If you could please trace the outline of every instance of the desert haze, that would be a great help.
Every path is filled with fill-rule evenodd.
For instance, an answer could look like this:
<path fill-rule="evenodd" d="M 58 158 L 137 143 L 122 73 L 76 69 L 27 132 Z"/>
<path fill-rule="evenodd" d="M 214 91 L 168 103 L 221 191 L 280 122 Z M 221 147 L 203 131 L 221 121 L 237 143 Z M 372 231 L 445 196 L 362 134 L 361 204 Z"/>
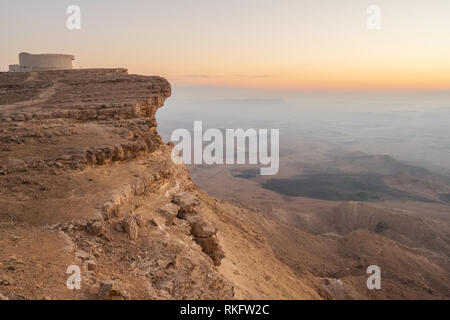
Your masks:
<path fill-rule="evenodd" d="M 405 298 L 448 299 L 450 196 L 449 110 L 442 99 L 447 95 L 435 95 L 434 101 L 429 94 L 394 93 L 344 94 L 338 93 L 285 95 L 288 100 L 263 97 L 248 100 L 244 91 L 235 92 L 238 99 L 212 100 L 208 97 L 193 102 L 189 95 L 189 88 L 180 88 L 180 100 L 168 101 L 167 108 L 157 112 L 163 138 L 169 139 L 172 127 L 192 127 L 193 120 L 202 118 L 211 127 L 235 127 L 251 128 L 256 126 L 282 128 L 280 136 L 280 172 L 274 176 L 261 176 L 257 166 L 197 165 L 188 166 L 195 182 L 210 194 L 256 212 L 271 222 L 261 224 L 276 257 L 299 275 L 311 274 L 320 283 L 317 288 L 322 298 L 340 299 L 389 298 L 400 299 Z M 382 281 L 389 290 L 366 290 L 366 267 L 374 264 L 386 271 Z M 217 118 L 202 113 L 207 107 Z M 247 110 L 246 114 L 238 113 L 243 109 Z"/>
<path fill-rule="evenodd" d="M 0 300 L 150 300 L 140 305 L 148 312 L 159 310 L 169 319 L 194 317 L 223 318 L 259 310 L 282 319 L 281 312 L 300 312 L 309 304 L 317 315 L 330 306 L 347 306 L 345 317 L 387 310 L 371 301 L 361 314 L 346 302 L 302 301 L 309 300 L 450 300 L 450 1 L 401 0 L 291 1 L 226 0 L 190 1 L 142 0 L 0 1 L 0 6 L 0 237 Z M 434 306 L 423 306 L 428 318 Z M 98 307 L 102 313 L 116 309 Z M 136 305 L 121 312 L 135 311 Z"/>

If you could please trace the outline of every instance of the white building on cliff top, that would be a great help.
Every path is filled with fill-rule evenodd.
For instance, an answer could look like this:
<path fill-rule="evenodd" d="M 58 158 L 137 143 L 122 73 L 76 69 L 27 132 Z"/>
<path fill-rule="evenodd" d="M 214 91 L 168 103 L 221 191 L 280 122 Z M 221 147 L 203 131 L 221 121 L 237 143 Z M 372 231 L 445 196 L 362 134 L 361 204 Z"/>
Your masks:
<path fill-rule="evenodd" d="M 73 69 L 72 62 L 76 58 L 72 55 L 60 54 L 39 54 L 19 53 L 19 64 L 11 65 L 9 67 L 9 72 L 25 72 L 36 71 L 59 70 L 64 70 Z"/>

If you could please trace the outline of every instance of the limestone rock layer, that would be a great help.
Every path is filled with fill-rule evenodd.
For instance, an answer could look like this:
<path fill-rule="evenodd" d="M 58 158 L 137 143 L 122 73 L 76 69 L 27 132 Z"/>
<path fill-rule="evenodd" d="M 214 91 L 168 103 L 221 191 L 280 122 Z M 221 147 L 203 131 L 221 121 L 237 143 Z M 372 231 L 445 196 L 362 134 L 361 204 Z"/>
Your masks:
<path fill-rule="evenodd" d="M 170 158 L 171 147 L 164 144 L 156 129 L 155 112 L 171 94 L 170 84 L 164 78 L 130 75 L 123 69 L 92 69 L 86 70 L 56 71 L 16 74 L 10 73 L 0 74 L 1 105 L 0 144 L 0 223 L 1 261 L 11 264 L 10 273 L 11 283 L 2 294 L 14 298 L 18 295 L 39 299 L 49 294 L 54 298 L 102 298 L 229 298 L 233 296 L 231 285 L 220 276 L 214 266 L 220 263 L 214 250 L 219 249 L 214 232 L 208 234 L 208 251 L 196 242 L 191 232 L 191 222 L 177 218 L 178 211 L 183 209 L 171 202 L 175 194 L 195 197 L 184 192 L 194 189 L 189 174 L 183 165 L 174 166 Z M 66 267 L 73 265 L 81 267 L 82 288 L 73 292 L 66 287 Z M 20 289 L 26 281 L 39 283 L 32 289 Z M 196 229 L 208 224 L 197 213 Z M 163 207 L 175 207 L 173 215 L 165 213 Z M 21 265 L 13 266 L 20 259 Z"/>
<path fill-rule="evenodd" d="M 217 201 L 195 186 L 186 167 L 171 161 L 172 145 L 164 143 L 158 133 L 155 113 L 171 95 L 171 85 L 163 78 L 128 74 L 125 69 L 87 69 L 83 70 L 49 71 L 25 73 L 0 73 L 0 248 L 0 297 L 7 299 L 223 299 L 240 298 L 253 299 L 320 298 L 316 291 L 276 257 L 261 227 L 262 218 L 258 213 Z M 74 270 L 79 270 L 81 288 L 74 289 Z"/>

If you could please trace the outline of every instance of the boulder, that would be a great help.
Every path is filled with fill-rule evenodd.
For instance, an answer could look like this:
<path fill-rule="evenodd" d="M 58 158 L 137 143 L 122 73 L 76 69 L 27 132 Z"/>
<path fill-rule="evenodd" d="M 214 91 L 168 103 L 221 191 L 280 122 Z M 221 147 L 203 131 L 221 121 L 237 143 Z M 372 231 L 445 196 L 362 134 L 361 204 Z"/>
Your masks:
<path fill-rule="evenodd" d="M 172 203 L 170 203 L 158 209 L 158 212 L 169 217 L 174 218 L 176 217 L 180 209 L 180 206 L 177 205 Z"/>
<path fill-rule="evenodd" d="M 95 261 L 91 260 L 87 260 L 89 261 L 86 261 L 87 265 L 87 269 L 90 271 L 94 271 L 94 273 L 97 269 L 97 263 L 96 265 Z"/>
<path fill-rule="evenodd" d="M 194 237 L 199 238 L 207 238 L 212 236 L 216 234 L 217 230 L 214 226 L 205 224 L 203 223 L 194 223 L 191 227 L 191 233 Z"/>
<path fill-rule="evenodd" d="M 122 224 L 126 233 L 129 235 L 130 239 L 135 240 L 138 238 L 139 233 L 138 226 L 134 217 L 130 216 L 123 220 Z"/>
<path fill-rule="evenodd" d="M 95 236 L 101 236 L 104 234 L 105 230 L 105 226 L 103 221 L 95 221 L 87 224 L 87 232 Z"/>
<path fill-rule="evenodd" d="M 101 281 L 100 286 L 98 294 L 99 299 L 106 300 L 126 300 L 130 299 L 130 297 L 127 291 L 123 290 L 121 286 L 117 281 L 109 280 L 107 281 Z"/>
<path fill-rule="evenodd" d="M 88 260 L 90 259 L 90 255 L 86 252 L 82 250 L 78 250 L 76 251 L 75 252 L 75 257 L 81 260 L 86 261 L 84 260 Z"/>
<path fill-rule="evenodd" d="M 144 218 L 139 214 L 138 214 L 134 216 L 134 218 L 136 222 L 139 227 L 143 227 L 145 226 L 145 222 L 146 222 Z"/>
<path fill-rule="evenodd" d="M 180 193 L 175 194 L 172 201 L 181 208 L 182 211 L 186 213 L 190 213 L 195 211 L 195 207 L 199 205 L 201 203 L 200 202 L 199 198 L 195 195 L 184 192 L 180 192 Z"/>

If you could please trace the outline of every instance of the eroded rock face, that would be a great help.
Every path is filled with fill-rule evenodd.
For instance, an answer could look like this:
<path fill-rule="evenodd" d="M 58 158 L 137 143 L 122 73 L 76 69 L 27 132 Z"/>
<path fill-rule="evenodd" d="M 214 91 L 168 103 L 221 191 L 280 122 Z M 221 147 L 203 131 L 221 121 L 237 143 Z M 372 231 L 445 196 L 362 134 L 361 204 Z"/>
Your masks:
<path fill-rule="evenodd" d="M 5 174 L 32 170 L 83 169 L 89 166 L 100 165 L 133 159 L 158 149 L 162 142 L 156 130 L 155 112 L 171 94 L 169 83 L 164 78 L 128 75 L 124 69 L 93 69 L 89 70 L 57 71 L 33 73 L 18 82 L 14 82 L 16 75 L 0 74 L 0 85 L 3 104 L 0 110 L 0 118 L 2 122 L 0 129 L 0 139 L 8 150 L 3 149 L 0 167 Z M 19 96 L 25 99 L 30 97 L 21 94 L 30 81 L 47 84 L 39 88 L 31 100 L 15 101 L 20 98 L 7 98 Z M 39 148 L 49 144 L 59 146 L 54 148 Z"/>
<path fill-rule="evenodd" d="M 200 203 L 200 202 L 197 196 L 185 192 L 181 192 L 176 194 L 173 196 L 173 203 L 177 205 L 181 208 L 181 210 L 179 214 L 184 215 L 191 213 L 194 213 L 196 208 Z"/>
<path fill-rule="evenodd" d="M 9 285 L 0 287 L 1 297 L 54 298 L 107 299 L 228 299 L 233 297 L 233 288 L 216 269 L 222 258 L 215 228 L 200 210 L 200 201 L 195 194 L 195 188 L 184 165 L 174 165 L 171 160 L 171 146 L 164 144 L 156 129 L 155 114 L 172 92 L 169 84 L 164 78 L 130 75 L 123 69 L 91 69 L 87 70 L 53 71 L 18 74 L 0 73 L 0 207 L 0 225 L 2 229 L 0 262 L 13 253 L 27 258 L 22 267 L 27 270 L 40 269 L 38 276 L 20 277 L 12 270 Z M 73 292 L 65 287 L 65 279 L 52 279 L 51 273 L 64 276 L 69 265 L 80 266 L 82 282 L 81 290 Z M 34 237 L 33 245 L 10 244 L 9 235 Z M 54 268 L 48 270 L 49 261 Z"/>
<path fill-rule="evenodd" d="M 181 192 L 174 195 L 172 201 L 178 208 L 177 212 L 177 217 L 187 221 L 190 227 L 190 233 L 202 249 L 213 261 L 214 265 L 219 266 L 224 257 L 224 253 L 220 245 L 216 236 L 217 230 L 212 224 L 205 221 L 202 217 L 200 204 L 202 203 L 197 196 L 186 192 Z"/>

